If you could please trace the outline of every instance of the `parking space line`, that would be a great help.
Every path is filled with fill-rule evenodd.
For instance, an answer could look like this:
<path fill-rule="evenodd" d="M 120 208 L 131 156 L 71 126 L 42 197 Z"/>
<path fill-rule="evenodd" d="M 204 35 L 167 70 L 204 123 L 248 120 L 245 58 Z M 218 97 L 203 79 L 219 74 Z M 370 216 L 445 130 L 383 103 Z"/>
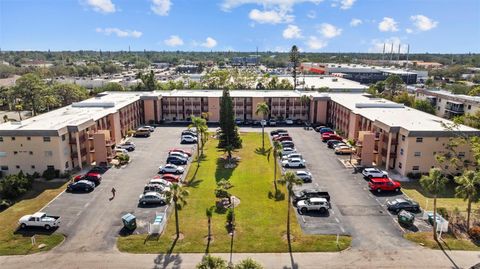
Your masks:
<path fill-rule="evenodd" d="M 340 228 L 343 234 L 344 232 L 345 234 L 345 228 L 344 230 L 343 226 L 340 226 Z"/>
<path fill-rule="evenodd" d="M 84 208 L 88 207 L 90 203 L 91 202 L 87 202 L 84 206 Z"/>
<path fill-rule="evenodd" d="M 55 200 L 66 191 L 64 190 L 60 193 L 50 201 L 43 207 L 38 211 L 40 212 L 44 211 L 45 207 L 46 208 Z"/>
<path fill-rule="evenodd" d="M 81 213 L 81 211 L 80 211 L 76 214 L 77 218 Z"/>
<path fill-rule="evenodd" d="M 306 223 L 306 221 L 303 215 L 301 215 L 301 217 L 304 223 Z"/>
<path fill-rule="evenodd" d="M 339 219 L 336 217 L 335 216 L 335 221 L 338 223 L 340 223 Z"/>
<path fill-rule="evenodd" d="M 335 214 L 335 211 L 333 209 L 331 210 L 332 214 Z"/>

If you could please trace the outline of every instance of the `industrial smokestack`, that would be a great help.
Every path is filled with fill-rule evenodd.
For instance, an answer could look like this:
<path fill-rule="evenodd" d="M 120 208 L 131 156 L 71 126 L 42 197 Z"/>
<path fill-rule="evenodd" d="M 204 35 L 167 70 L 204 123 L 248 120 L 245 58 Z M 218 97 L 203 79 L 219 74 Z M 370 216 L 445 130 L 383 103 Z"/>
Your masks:
<path fill-rule="evenodd" d="M 390 59 L 391 62 L 393 58 L 393 53 L 394 45 L 392 42 L 391 46 Z"/>
<path fill-rule="evenodd" d="M 397 64 L 399 64 L 400 57 L 400 53 L 401 45 L 399 42 L 398 49 L 397 60 Z"/>
<path fill-rule="evenodd" d="M 384 61 L 385 51 L 386 44 L 384 42 L 383 46 L 382 59 L 382 65 Z"/>
<path fill-rule="evenodd" d="M 407 49 L 406 62 L 407 62 L 406 66 L 408 69 L 409 59 L 409 44 L 407 44 Z"/>

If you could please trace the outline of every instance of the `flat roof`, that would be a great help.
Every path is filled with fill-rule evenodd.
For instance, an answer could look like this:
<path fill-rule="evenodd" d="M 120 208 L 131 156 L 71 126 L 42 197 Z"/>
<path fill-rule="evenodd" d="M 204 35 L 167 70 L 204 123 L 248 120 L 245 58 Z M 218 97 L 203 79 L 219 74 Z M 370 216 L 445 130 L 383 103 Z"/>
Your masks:
<path fill-rule="evenodd" d="M 303 76 L 299 75 L 297 78 L 297 83 L 301 83 L 305 82 L 305 86 L 306 89 L 311 89 L 312 85 L 316 89 L 327 87 L 331 90 L 336 91 L 348 90 L 351 91 L 365 91 L 368 87 L 359 83 L 358 82 L 343 78 L 334 76 L 323 76 L 319 75 L 313 76 Z M 278 76 L 278 80 L 287 79 L 293 86 L 293 77 L 289 76 Z M 304 86 L 302 85 L 297 85 L 297 89 L 302 89 Z"/>
<path fill-rule="evenodd" d="M 287 90 L 230 90 L 230 96 L 233 97 L 278 97 L 283 98 L 296 97 L 300 97 L 303 93 L 299 91 Z M 223 90 L 191 90 L 175 90 L 167 92 L 160 92 L 162 97 L 221 97 L 223 93 Z"/>
<path fill-rule="evenodd" d="M 445 90 L 423 89 L 419 89 L 428 93 L 429 93 L 446 96 L 449 97 L 463 100 L 480 103 L 480 96 L 474 96 L 459 94 L 455 94 Z"/>

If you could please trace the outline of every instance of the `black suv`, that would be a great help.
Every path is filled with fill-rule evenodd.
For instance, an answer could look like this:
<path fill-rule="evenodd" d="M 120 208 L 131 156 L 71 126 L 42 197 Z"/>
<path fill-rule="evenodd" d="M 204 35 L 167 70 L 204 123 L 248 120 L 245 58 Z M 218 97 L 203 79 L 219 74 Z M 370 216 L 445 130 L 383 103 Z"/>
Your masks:
<path fill-rule="evenodd" d="M 321 191 L 316 189 L 306 189 L 296 192 L 294 192 L 293 197 L 293 203 L 296 207 L 297 202 L 301 200 L 306 200 L 306 199 L 314 197 L 319 198 L 325 198 L 329 203 L 330 201 L 330 197 L 329 193 L 325 191 Z"/>
<path fill-rule="evenodd" d="M 270 132 L 270 134 L 271 136 L 276 135 L 280 133 L 288 133 L 288 131 L 284 129 L 277 129 Z"/>
<path fill-rule="evenodd" d="M 188 160 L 177 156 L 169 156 L 166 161 L 167 164 L 184 165 L 187 164 Z"/>

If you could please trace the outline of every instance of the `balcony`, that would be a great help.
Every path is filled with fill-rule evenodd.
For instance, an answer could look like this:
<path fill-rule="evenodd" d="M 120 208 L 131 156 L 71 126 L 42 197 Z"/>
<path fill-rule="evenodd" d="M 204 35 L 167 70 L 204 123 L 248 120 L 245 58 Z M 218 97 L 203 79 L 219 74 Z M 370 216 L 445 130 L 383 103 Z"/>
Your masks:
<path fill-rule="evenodd" d="M 445 110 L 453 114 L 460 115 L 464 114 L 464 107 L 463 103 L 454 102 L 450 101 L 447 101 L 446 105 Z"/>

